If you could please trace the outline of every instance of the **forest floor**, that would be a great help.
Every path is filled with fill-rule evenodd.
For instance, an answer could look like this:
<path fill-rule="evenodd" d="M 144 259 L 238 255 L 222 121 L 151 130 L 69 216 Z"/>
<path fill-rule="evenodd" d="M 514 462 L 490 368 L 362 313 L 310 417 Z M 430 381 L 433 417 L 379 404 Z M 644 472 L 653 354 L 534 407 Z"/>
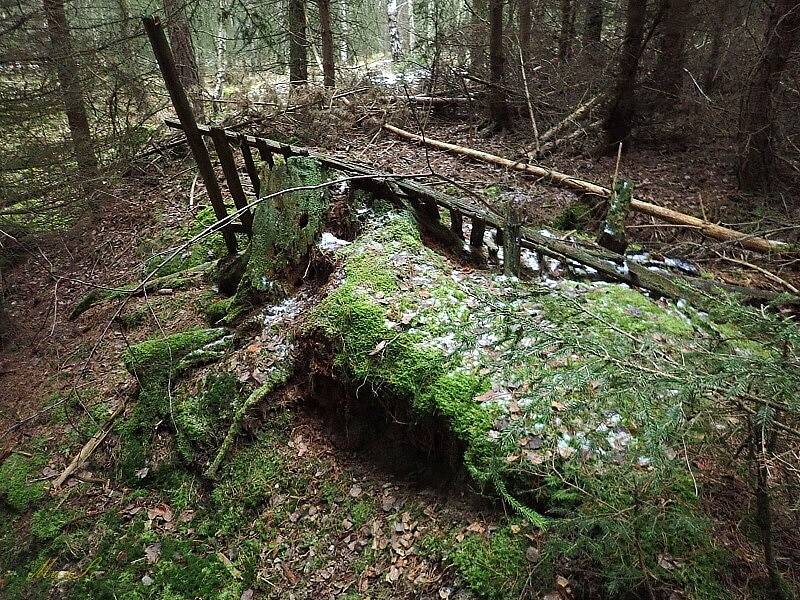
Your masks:
<path fill-rule="evenodd" d="M 28 570 L 0 575 L 0 597 L 44 597 L 47 589 L 82 590 L 86 597 L 112 597 L 116 589 L 151 598 L 148 588 L 159 589 L 162 597 L 225 596 L 291 598 L 466 598 L 469 569 L 485 571 L 483 547 L 466 547 L 460 559 L 443 553 L 442 547 L 473 534 L 510 528 L 530 535 L 531 547 L 522 550 L 530 564 L 536 561 L 535 531 L 459 481 L 441 481 L 406 461 L 402 447 L 377 458 L 375 452 L 341 449 L 321 415 L 307 408 L 295 387 L 245 425 L 250 437 L 268 448 L 260 479 L 251 472 L 253 456 L 236 454 L 247 475 L 230 479 L 228 491 L 238 504 L 223 515 L 210 488 L 189 472 L 155 489 L 125 485 L 114 476 L 115 444 L 107 443 L 52 499 L 34 490 L 57 476 L 120 400 L 129 402 L 135 384 L 119 360 L 124 350 L 137 342 L 203 325 L 207 294 L 200 289 L 168 290 L 131 302 L 113 323 L 116 304 L 101 305 L 73 322 L 68 314 L 90 285 L 120 286 L 143 277 L 143 264 L 153 252 L 182 240 L 207 201 L 199 184 L 190 207 L 195 168 L 182 149 L 172 155 L 140 163 L 129 176 L 111 184 L 95 220 L 38 239 L 6 276 L 15 333 L 0 357 L 0 462 L 13 455 L 25 457 L 33 470 L 26 474 L 36 512 L 28 511 L 13 519 L 2 518 L 0 559 L 24 538 L 26 547 L 13 550 Z M 777 198 L 767 206 L 741 202 L 736 193 L 725 141 L 639 148 L 625 156 L 621 171 L 636 182 L 639 197 L 748 231 L 777 231 L 776 238 L 797 241 L 800 230 L 786 225 L 800 222 L 800 202 Z M 416 172 L 428 165 L 482 193 L 493 187 L 521 192 L 531 198 L 528 220 L 549 225 L 575 199 L 572 194 L 536 184 L 532 179 L 422 148 L 374 131 L 348 131 L 341 136 L 326 130 L 327 150 L 398 173 Z M 800 288 L 800 264 L 782 259 L 740 254 L 733 248 L 637 215 L 628 227 L 632 241 L 657 254 L 686 258 L 727 281 L 784 291 L 760 271 L 729 259 L 751 263 Z M 432 122 L 426 135 L 512 157 L 519 156 L 525 140 L 509 136 L 486 139 L 467 126 Z M 615 169 L 614 158 L 598 160 L 560 152 L 547 161 L 556 168 L 607 185 Z M 514 564 L 497 566 L 471 589 L 497 589 L 497 599 L 524 586 L 529 572 Z M 757 571 L 759 558 L 734 537 L 727 541 L 743 564 Z M 122 577 L 96 573 L 104 555 L 127 564 Z M 565 582 L 556 581 L 552 598 L 570 598 Z M 243 359 L 238 379 L 245 382 L 249 376 Z M 298 143 L 311 142 L 312 132 L 294 137 Z M 288 134 L 287 122 L 269 134 Z"/>

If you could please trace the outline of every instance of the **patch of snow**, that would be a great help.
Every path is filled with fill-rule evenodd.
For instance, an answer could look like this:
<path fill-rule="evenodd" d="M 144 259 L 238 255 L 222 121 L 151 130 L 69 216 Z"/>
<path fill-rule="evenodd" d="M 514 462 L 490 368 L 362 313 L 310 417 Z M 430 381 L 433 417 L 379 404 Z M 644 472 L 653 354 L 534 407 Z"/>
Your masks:
<path fill-rule="evenodd" d="M 335 251 L 350 244 L 351 242 L 341 239 L 328 232 L 324 232 L 321 237 L 317 245 L 320 250 L 325 251 Z"/>

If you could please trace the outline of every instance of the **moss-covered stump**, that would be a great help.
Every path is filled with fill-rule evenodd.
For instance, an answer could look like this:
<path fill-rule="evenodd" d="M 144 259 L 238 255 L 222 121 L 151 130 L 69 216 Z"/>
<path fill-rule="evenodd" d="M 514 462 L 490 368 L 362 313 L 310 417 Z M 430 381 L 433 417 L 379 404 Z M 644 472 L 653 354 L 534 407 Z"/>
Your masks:
<path fill-rule="evenodd" d="M 329 191 L 325 187 L 291 192 L 276 196 L 258 205 L 255 210 L 248 264 L 238 289 L 232 310 L 237 312 L 261 302 L 273 302 L 283 300 L 302 274 L 306 260 L 312 248 L 321 235 L 330 209 Z M 293 157 L 265 172 L 264 196 L 286 189 L 318 185 L 326 180 L 326 172 L 318 161 L 309 158 Z"/>
<path fill-rule="evenodd" d="M 200 397 L 192 399 L 175 393 L 175 383 L 187 370 L 218 360 L 229 345 L 231 339 L 224 328 L 192 330 L 143 342 L 128 349 L 123 356 L 124 365 L 140 384 L 138 397 L 129 415 L 119 423 L 120 445 L 119 470 L 123 479 L 136 480 L 144 478 L 158 461 L 152 461 L 152 448 L 156 430 L 160 424 L 176 433 L 178 450 L 185 459 L 193 454 L 186 448 L 189 443 L 200 440 L 214 428 L 217 419 L 224 418 L 226 404 L 233 405 L 235 399 L 226 397 L 226 392 L 230 391 L 230 378 L 222 378 L 218 381 L 208 382 Z"/>
<path fill-rule="evenodd" d="M 683 451 L 706 427 L 703 401 L 680 383 L 686 359 L 708 335 L 701 315 L 653 301 L 626 286 L 549 281 L 547 288 L 501 276 L 461 269 L 424 246 L 410 217 L 392 214 L 340 253 L 342 271 L 333 275 L 334 286 L 309 319 L 307 334 L 317 364 L 326 364 L 349 389 L 373 393 L 376 402 L 390 398 L 404 400 L 419 420 L 440 418 L 465 448 L 464 463 L 476 484 L 495 493 L 540 526 L 549 528 L 551 566 L 566 555 L 577 560 L 602 560 L 611 580 L 625 580 L 631 590 L 652 584 L 651 577 L 671 589 L 715 589 L 717 560 L 707 520 L 702 513 Z M 678 559 L 666 567 L 664 555 Z"/>

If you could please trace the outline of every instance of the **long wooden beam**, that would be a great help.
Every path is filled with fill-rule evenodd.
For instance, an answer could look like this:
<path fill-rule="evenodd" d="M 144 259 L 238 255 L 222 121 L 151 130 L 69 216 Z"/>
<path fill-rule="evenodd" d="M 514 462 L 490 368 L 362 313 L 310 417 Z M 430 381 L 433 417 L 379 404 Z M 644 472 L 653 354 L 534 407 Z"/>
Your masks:
<path fill-rule="evenodd" d="M 534 175 L 551 184 L 606 198 L 610 196 L 610 189 L 557 171 L 526 163 L 515 161 L 485 152 L 433 139 L 427 136 L 418 135 L 385 123 L 384 129 L 405 139 L 418 142 L 424 145 L 465 156 L 512 170 Z M 789 252 L 796 250 L 789 244 L 743 233 L 683 213 L 642 201 L 633 199 L 630 206 L 632 210 L 661 219 L 670 223 L 690 226 L 715 239 L 727 242 L 736 242 L 744 248 L 762 253 L 781 252 Z"/>

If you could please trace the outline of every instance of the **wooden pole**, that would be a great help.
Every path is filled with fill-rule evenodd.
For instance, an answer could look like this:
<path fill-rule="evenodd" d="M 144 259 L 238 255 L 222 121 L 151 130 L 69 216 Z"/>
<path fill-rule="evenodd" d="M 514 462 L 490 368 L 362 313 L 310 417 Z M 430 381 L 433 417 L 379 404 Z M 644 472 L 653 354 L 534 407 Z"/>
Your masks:
<path fill-rule="evenodd" d="M 461 213 L 454 209 L 450 209 L 451 230 L 461 239 L 463 239 L 463 217 Z"/>
<path fill-rule="evenodd" d="M 520 272 L 520 254 L 521 232 L 521 220 L 519 210 L 514 201 L 510 200 L 508 204 L 506 218 L 506 227 L 503 234 L 504 264 L 504 274 L 510 276 L 518 276 Z"/>
<path fill-rule="evenodd" d="M 484 236 L 486 225 L 484 220 L 477 218 L 472 218 L 472 227 L 470 235 L 470 246 L 477 251 L 482 251 L 484 243 Z"/>
<path fill-rule="evenodd" d="M 185 91 L 180 81 L 172 52 L 158 17 L 142 17 L 143 24 L 166 85 L 172 103 L 186 137 L 206 189 L 217 219 L 222 221 L 227 215 L 221 191 L 207 149 L 200 133 Z M 234 255 L 237 251 L 237 241 L 232 228 L 226 225 L 222 230 L 228 252 Z"/>
<path fill-rule="evenodd" d="M 246 231 L 250 232 L 252 229 L 253 215 L 247 207 L 248 203 L 244 192 L 231 148 L 226 133 L 222 128 L 216 127 L 211 127 L 211 137 L 225 177 L 228 187 L 237 209 L 243 211 L 240 218 L 244 226 Z"/>
<path fill-rule="evenodd" d="M 269 149 L 265 143 L 260 140 L 256 140 L 256 145 L 260 155 L 261 160 L 266 163 L 271 171 L 275 165 L 274 160 L 272 153 Z"/>
<path fill-rule="evenodd" d="M 255 196 L 260 198 L 260 180 L 250 146 L 247 142 L 244 135 L 241 135 L 239 141 L 240 148 L 245 162 L 245 167 L 254 189 Z"/>

